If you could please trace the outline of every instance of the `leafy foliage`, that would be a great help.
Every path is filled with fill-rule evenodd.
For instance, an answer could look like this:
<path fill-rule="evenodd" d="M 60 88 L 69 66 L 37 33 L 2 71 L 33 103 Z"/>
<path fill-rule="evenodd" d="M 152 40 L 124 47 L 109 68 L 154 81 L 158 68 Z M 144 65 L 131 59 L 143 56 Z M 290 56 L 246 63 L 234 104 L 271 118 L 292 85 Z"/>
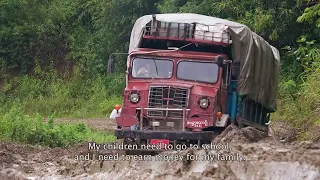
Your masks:
<path fill-rule="evenodd" d="M 9 70 L 13 70 L 25 74 L 31 71 L 35 64 L 37 58 L 41 66 L 48 66 L 53 60 L 53 64 L 65 64 L 64 61 L 71 60 L 78 64 L 81 72 L 90 75 L 95 75 L 96 73 L 105 74 L 105 69 L 108 56 L 111 52 L 126 51 L 131 29 L 136 19 L 143 15 L 156 12 L 155 0 L 150 1 L 144 0 L 135 1 L 131 0 L 123 0 L 113 1 L 105 0 L 101 1 L 93 0 L 86 1 L 82 0 L 73 1 L 69 0 L 64 1 L 60 0 L 46 1 L 30 0 L 32 1 L 16 0 L 11 1 L 3 0 L 0 5 L 3 10 L 1 13 L 1 28 L 0 39 L 2 49 L 0 63 L 2 72 Z"/>
<path fill-rule="evenodd" d="M 315 24 L 316 26 L 316 27 L 320 28 L 320 5 L 319 3 L 317 4 L 313 5 L 315 6 L 307 7 L 304 11 L 304 13 L 296 20 L 299 22 L 305 22 L 303 21 L 307 22 L 312 25 Z M 310 3 L 311 2 L 312 4 L 312 1 L 309 0 L 308 2 Z"/>

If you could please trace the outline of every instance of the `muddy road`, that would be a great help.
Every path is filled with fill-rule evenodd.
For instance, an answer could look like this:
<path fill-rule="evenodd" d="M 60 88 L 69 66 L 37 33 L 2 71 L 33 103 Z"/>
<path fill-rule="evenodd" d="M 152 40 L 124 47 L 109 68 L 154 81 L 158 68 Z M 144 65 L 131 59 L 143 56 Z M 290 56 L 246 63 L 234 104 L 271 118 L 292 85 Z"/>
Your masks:
<path fill-rule="evenodd" d="M 274 132 L 266 139 L 264 134 L 250 127 L 239 130 L 237 127 L 229 126 L 222 134 L 211 142 L 216 145 L 222 144 L 224 145 L 228 144 L 230 148 L 215 148 L 197 149 L 191 148 L 181 151 L 168 151 L 152 157 L 146 156 L 139 156 L 134 161 L 133 156 L 125 156 L 123 151 L 115 150 L 104 150 L 98 151 L 88 150 L 88 143 L 81 144 L 68 149 L 55 148 L 53 149 L 43 147 L 19 145 L 5 142 L 0 143 L 0 179 L 84 179 L 142 179 L 209 179 L 270 179 L 279 180 L 288 179 L 292 180 L 299 179 L 316 180 L 320 179 L 320 148 L 319 143 L 311 142 L 287 142 L 279 141 Z M 89 153 L 91 160 L 75 160 L 75 155 L 85 155 Z M 100 160 L 96 157 L 123 157 L 115 160 Z M 106 122 L 103 118 L 98 125 L 102 125 Z M 92 153 L 97 155 L 93 161 Z M 110 120 L 108 126 L 114 126 Z"/>
<path fill-rule="evenodd" d="M 56 118 L 58 119 L 54 119 L 54 124 L 65 123 L 82 123 L 84 124 L 88 127 L 92 129 L 106 131 L 114 132 L 113 131 L 116 126 L 115 121 L 111 119 L 107 118 L 100 118 L 82 119 L 64 118 Z M 44 122 L 48 122 L 49 120 L 47 117 L 45 120 L 44 118 Z"/>

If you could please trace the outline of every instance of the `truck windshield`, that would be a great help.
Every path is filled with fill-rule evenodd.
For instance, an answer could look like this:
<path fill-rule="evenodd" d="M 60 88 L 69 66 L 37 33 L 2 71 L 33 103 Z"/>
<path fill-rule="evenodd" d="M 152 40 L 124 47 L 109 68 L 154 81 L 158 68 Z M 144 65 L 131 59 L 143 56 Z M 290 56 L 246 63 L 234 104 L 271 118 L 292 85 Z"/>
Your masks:
<path fill-rule="evenodd" d="M 134 58 L 133 62 L 132 75 L 135 78 L 170 78 L 172 77 L 173 67 L 173 61 L 169 60 L 162 59 L 148 58 Z"/>
<path fill-rule="evenodd" d="M 177 77 L 178 79 L 203 82 L 211 83 L 215 83 L 218 81 L 219 67 L 216 63 L 210 62 L 205 62 L 187 61 L 181 61 L 178 63 L 177 72 Z"/>

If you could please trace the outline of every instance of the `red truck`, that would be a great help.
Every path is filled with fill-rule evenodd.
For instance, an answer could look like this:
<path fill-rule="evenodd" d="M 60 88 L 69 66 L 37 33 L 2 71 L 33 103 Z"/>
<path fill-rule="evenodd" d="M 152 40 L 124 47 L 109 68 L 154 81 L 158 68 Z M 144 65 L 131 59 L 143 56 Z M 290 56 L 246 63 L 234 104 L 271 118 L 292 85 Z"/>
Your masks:
<path fill-rule="evenodd" d="M 126 86 L 124 90 L 122 107 L 117 105 L 109 117 L 116 119 L 117 127 L 114 135 L 119 139 L 124 139 L 126 143 L 140 144 L 163 144 L 208 143 L 227 126 L 232 123 L 241 127 L 251 126 L 267 132 L 270 119 L 270 114 L 276 110 L 276 94 L 279 70 L 280 58 L 278 50 L 269 44 L 264 39 L 253 32 L 245 25 L 223 19 L 196 14 L 184 13 L 182 14 L 168 14 L 146 15 L 137 20 L 132 30 L 127 62 Z M 114 67 L 114 54 L 109 57 L 108 72 L 112 74 Z"/>

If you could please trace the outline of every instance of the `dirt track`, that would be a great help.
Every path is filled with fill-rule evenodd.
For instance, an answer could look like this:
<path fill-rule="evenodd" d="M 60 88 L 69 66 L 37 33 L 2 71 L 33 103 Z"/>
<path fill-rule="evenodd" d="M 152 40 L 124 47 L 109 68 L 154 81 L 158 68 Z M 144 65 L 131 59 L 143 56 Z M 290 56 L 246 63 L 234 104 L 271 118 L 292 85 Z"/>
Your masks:
<path fill-rule="evenodd" d="M 80 119 L 62 118 L 57 118 L 59 119 L 54 119 L 54 124 L 63 123 L 83 123 L 89 127 L 93 129 L 108 131 L 113 131 L 116 126 L 114 120 L 113 120 L 106 118 L 100 118 L 84 119 Z M 48 122 L 49 119 L 45 119 L 45 122 Z"/>
<path fill-rule="evenodd" d="M 188 149 L 184 151 L 172 151 L 161 153 L 162 157 L 181 157 L 182 161 L 157 161 L 154 157 L 145 161 L 123 160 L 125 161 L 100 161 L 96 160 L 84 161 L 77 161 L 73 159 L 75 154 L 88 154 L 88 144 L 79 145 L 67 150 L 59 148 L 52 149 L 41 147 L 35 147 L 18 145 L 10 143 L 0 143 L 0 179 L 33 179 L 176 179 L 265 179 L 288 179 L 292 180 L 299 179 L 320 179 L 320 149 L 319 144 L 308 142 L 281 143 L 273 137 L 264 138 L 262 133 L 252 128 L 247 128 L 240 130 L 233 126 L 229 126 L 224 132 L 213 141 L 214 144 L 229 143 L 231 149 L 215 150 L 200 150 Z M 104 154 L 123 155 L 122 151 L 100 151 L 99 154 Z M 215 157 L 215 159 L 210 161 L 209 159 L 196 161 L 189 158 L 197 156 L 200 157 Z M 234 155 L 234 159 L 229 161 L 222 159 L 228 155 Z"/>

